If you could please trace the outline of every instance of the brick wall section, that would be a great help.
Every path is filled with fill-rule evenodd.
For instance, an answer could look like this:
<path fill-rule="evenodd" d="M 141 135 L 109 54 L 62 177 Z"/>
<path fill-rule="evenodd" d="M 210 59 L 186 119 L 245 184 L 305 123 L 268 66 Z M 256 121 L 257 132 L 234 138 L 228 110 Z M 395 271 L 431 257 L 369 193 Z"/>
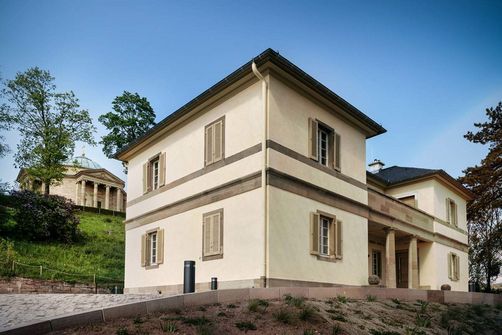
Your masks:
<path fill-rule="evenodd" d="M 95 293 L 95 287 L 91 285 L 79 284 L 70 284 L 60 281 L 41 280 L 24 278 L 15 277 L 10 279 L 0 279 L 0 294 L 5 293 L 11 294 L 15 293 L 85 293 L 90 294 Z M 98 288 L 98 293 L 104 294 L 109 293 L 111 291 Z"/>
<path fill-rule="evenodd" d="M 395 298 L 406 301 L 427 300 L 444 303 L 469 303 L 494 305 L 502 303 L 502 295 L 462 292 L 381 288 L 375 287 L 277 287 L 275 288 L 249 288 L 209 291 L 161 298 L 132 303 L 80 313 L 71 314 L 2 331 L 0 329 L 0 334 L 26 334 L 33 335 L 42 334 L 67 328 L 108 321 L 118 318 L 131 317 L 165 311 L 176 308 L 221 303 L 242 302 L 251 299 L 278 299 L 287 294 L 314 299 L 324 299 L 336 297 L 340 295 L 355 299 L 365 299 L 369 294 L 380 299 L 386 299 Z"/>

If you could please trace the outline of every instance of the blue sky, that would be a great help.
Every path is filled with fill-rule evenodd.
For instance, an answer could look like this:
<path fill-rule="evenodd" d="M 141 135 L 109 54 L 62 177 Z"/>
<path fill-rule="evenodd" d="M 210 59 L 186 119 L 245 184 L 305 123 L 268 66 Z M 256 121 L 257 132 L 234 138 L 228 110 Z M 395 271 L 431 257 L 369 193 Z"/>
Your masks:
<path fill-rule="evenodd" d="M 124 90 L 137 92 L 149 99 L 160 120 L 268 47 L 273 48 L 385 127 L 389 132 L 367 141 L 367 161 L 378 158 L 390 165 L 443 168 L 456 178 L 465 167 L 478 163 L 487 151 L 481 146 L 467 142 L 462 136 L 477 121 L 485 120 L 484 110 L 502 99 L 502 2 L 498 1 L 257 1 L 40 1 L 0 0 L 0 72 L 3 78 L 13 78 L 16 73 L 34 65 L 48 70 L 55 76 L 59 91 L 73 90 L 80 99 L 82 107 L 89 110 L 98 128 L 97 139 L 106 132 L 98 123 L 97 117 L 111 109 L 111 101 Z M 86 155 L 123 178 L 120 162 L 105 159 L 99 147 L 86 148 Z M 11 154 L 1 159 L 0 180 L 13 181 L 17 175 Z M 9 146 L 14 150 L 18 139 L 13 131 L 7 134 Z M 75 153 L 82 152 L 80 143 Z"/>

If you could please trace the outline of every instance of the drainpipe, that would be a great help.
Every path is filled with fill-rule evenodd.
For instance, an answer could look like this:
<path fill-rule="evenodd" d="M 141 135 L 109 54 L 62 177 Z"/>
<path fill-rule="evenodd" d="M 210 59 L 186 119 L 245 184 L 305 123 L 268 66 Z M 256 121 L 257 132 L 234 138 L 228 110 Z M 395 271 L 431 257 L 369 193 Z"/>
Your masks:
<path fill-rule="evenodd" d="M 268 188 L 266 176 L 268 165 L 268 159 L 267 144 L 269 124 L 268 109 L 268 83 L 258 69 L 254 61 L 252 63 L 252 70 L 254 74 L 262 83 L 262 97 L 263 105 L 264 127 L 262 142 L 263 163 L 262 168 L 262 177 L 261 181 L 264 193 L 264 233 L 265 237 L 264 250 L 264 287 L 268 287 L 269 267 L 269 249 L 268 232 L 269 228 Z"/>

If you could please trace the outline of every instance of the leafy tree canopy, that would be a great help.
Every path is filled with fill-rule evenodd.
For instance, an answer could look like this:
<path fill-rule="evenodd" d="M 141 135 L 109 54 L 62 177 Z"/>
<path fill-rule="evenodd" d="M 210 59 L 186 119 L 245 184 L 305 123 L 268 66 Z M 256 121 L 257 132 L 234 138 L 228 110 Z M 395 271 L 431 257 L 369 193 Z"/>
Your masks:
<path fill-rule="evenodd" d="M 464 176 L 460 178 L 461 182 L 475 194 L 475 199 L 468 204 L 467 212 L 470 248 L 469 254 L 471 278 L 478 282 L 485 281 L 485 290 L 490 291 L 491 287 L 491 281 L 499 275 L 502 262 L 502 101 L 494 108 L 487 108 L 486 113 L 488 122 L 474 124 L 479 130 L 475 132 L 468 132 L 465 136 L 469 141 L 488 146 L 489 152 L 479 165 L 467 168 L 464 172 Z"/>
<path fill-rule="evenodd" d="M 124 91 L 122 95 L 115 98 L 112 103 L 113 111 L 107 113 L 100 116 L 99 120 L 110 132 L 106 135 L 102 137 L 103 151 L 107 157 L 112 158 L 114 154 L 128 144 L 142 135 L 155 124 L 155 113 L 147 99 L 141 96 L 137 93 L 132 93 Z"/>
<path fill-rule="evenodd" d="M 15 156 L 16 167 L 26 168 L 29 174 L 45 183 L 45 194 L 49 193 L 49 186 L 63 179 L 65 169 L 63 163 L 73 156 L 75 142 L 79 141 L 94 145 L 93 133 L 95 128 L 87 110 L 80 109 L 79 101 L 72 91 L 60 93 L 56 92 L 55 78 L 47 71 L 34 67 L 16 75 L 13 80 L 7 80 L 2 91 L 8 102 L 6 109 L 10 119 L 10 123 L 16 127 L 21 136 Z"/>

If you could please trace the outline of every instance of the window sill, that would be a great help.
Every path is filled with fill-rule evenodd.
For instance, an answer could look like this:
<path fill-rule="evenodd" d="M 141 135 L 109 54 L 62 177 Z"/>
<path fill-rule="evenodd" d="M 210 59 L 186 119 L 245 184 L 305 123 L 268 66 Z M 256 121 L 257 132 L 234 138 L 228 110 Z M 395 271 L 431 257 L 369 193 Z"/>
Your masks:
<path fill-rule="evenodd" d="M 222 259 L 223 258 L 223 254 L 218 254 L 216 255 L 206 256 L 202 256 L 202 261 L 209 261 L 218 259 Z"/>
<path fill-rule="evenodd" d="M 334 263 L 341 259 L 339 259 L 334 256 L 333 256 L 315 255 L 317 259 L 318 260 L 328 262 Z"/>
<path fill-rule="evenodd" d="M 159 264 L 155 264 L 151 265 L 148 265 L 144 267 L 145 269 L 146 270 L 155 269 L 159 268 Z"/>

